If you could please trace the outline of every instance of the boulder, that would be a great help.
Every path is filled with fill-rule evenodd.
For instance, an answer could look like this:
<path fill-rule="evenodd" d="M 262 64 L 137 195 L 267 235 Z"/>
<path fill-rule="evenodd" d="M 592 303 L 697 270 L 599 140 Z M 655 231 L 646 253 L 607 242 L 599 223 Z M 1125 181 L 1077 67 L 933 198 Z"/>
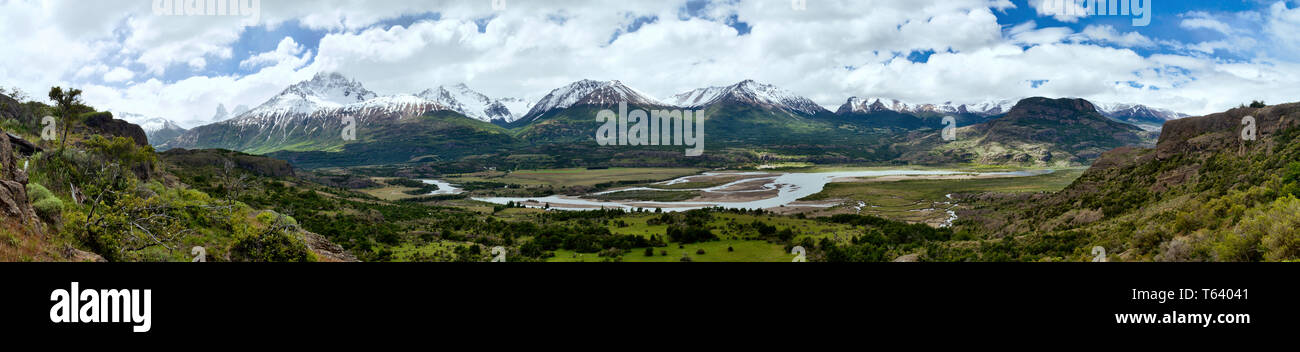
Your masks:
<path fill-rule="evenodd" d="M 17 152 L 25 156 L 31 156 L 39 152 L 43 152 L 43 148 L 41 148 L 35 144 L 11 133 L 6 133 L 6 134 L 10 141 L 11 147 Z"/>
<path fill-rule="evenodd" d="M 18 164 L 18 160 L 14 155 L 14 151 L 7 133 L 0 132 L 0 217 L 20 219 L 25 223 L 32 219 L 37 219 L 36 214 L 26 193 L 27 176 Z"/>
<path fill-rule="evenodd" d="M 85 118 L 84 125 L 91 130 L 90 133 L 103 135 L 110 137 L 116 136 L 130 138 L 139 146 L 148 146 L 148 139 L 146 134 L 141 127 L 123 120 L 114 119 L 111 113 L 107 112 L 92 113 Z"/>

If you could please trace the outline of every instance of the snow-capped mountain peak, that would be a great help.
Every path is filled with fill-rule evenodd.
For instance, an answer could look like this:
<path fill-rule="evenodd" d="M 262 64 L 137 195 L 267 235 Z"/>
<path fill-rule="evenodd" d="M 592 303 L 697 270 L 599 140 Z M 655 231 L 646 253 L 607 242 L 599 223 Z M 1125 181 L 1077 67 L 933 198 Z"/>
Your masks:
<path fill-rule="evenodd" d="M 534 105 L 524 119 L 534 119 L 550 111 L 583 105 L 606 106 L 613 106 L 624 102 L 633 106 L 664 106 L 667 105 L 637 90 L 626 86 L 618 80 L 608 81 L 599 81 L 584 79 L 553 90 Z"/>
<path fill-rule="evenodd" d="M 1016 104 L 1016 100 L 988 100 L 978 103 L 957 103 L 950 101 L 942 103 L 916 104 L 905 102 L 897 99 L 876 97 L 864 98 L 852 97 L 837 110 L 837 114 L 860 113 L 874 113 L 886 111 L 913 114 L 929 113 L 946 114 L 972 114 L 986 116 L 990 116 L 1003 114 Z"/>
<path fill-rule="evenodd" d="M 796 113 L 811 115 L 826 110 L 811 100 L 803 97 L 781 88 L 772 85 L 759 83 L 753 80 L 745 80 L 731 86 L 702 88 L 675 95 L 671 101 L 673 105 L 684 108 L 697 108 L 723 102 L 732 102 L 757 105 L 777 108 Z"/>
<path fill-rule="evenodd" d="M 1148 130 L 1158 131 L 1161 126 L 1167 121 L 1191 116 L 1167 109 L 1154 108 L 1140 104 L 1112 103 L 1094 103 L 1099 113 L 1106 117 L 1111 119 L 1136 125 Z"/>
<path fill-rule="evenodd" d="M 151 145 L 160 145 L 186 132 L 186 129 L 171 121 L 160 117 L 154 117 L 150 118 L 143 115 L 123 112 L 122 113 L 114 112 L 113 114 L 115 118 L 121 119 L 141 127 L 144 131 L 147 139 Z"/>
<path fill-rule="evenodd" d="M 348 78 L 338 73 L 319 73 L 310 80 L 297 83 L 288 87 L 281 93 L 250 112 L 259 115 L 300 114 L 310 114 L 321 109 L 339 108 L 345 105 L 363 102 L 379 96 L 366 88 L 359 82 Z"/>
<path fill-rule="evenodd" d="M 186 130 L 177 124 L 169 120 L 159 117 L 147 117 L 143 115 L 125 112 L 113 112 L 114 117 L 138 125 L 148 134 L 163 130 Z"/>
<path fill-rule="evenodd" d="M 512 110 L 500 101 L 493 100 L 487 96 L 471 89 L 464 82 L 450 87 L 439 87 L 435 89 L 428 89 L 416 95 L 419 97 L 434 101 L 462 114 L 475 119 L 487 122 L 495 120 L 504 120 L 509 121 L 513 119 Z"/>

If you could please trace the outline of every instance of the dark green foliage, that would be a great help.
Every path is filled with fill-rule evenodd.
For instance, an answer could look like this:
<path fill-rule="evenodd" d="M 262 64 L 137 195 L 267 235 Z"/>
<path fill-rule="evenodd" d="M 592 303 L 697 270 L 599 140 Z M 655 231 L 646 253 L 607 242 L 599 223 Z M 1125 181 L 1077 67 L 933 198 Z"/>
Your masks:
<path fill-rule="evenodd" d="M 231 257 L 232 261 L 249 262 L 307 262 L 311 260 L 311 254 L 303 243 L 282 229 L 277 228 L 239 239 L 231 248 Z"/>

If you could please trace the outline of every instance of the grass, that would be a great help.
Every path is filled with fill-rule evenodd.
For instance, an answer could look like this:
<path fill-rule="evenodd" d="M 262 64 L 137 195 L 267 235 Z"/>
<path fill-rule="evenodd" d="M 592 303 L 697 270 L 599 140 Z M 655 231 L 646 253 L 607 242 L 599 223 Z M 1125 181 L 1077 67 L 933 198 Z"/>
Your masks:
<path fill-rule="evenodd" d="M 929 179 L 886 182 L 866 182 L 834 183 L 828 184 L 822 192 L 804 198 L 804 200 L 820 200 L 842 198 L 846 199 L 865 200 L 854 196 L 890 194 L 901 196 L 907 199 L 924 200 L 942 200 L 947 194 L 956 193 L 995 192 L 1008 193 L 1031 192 L 1054 192 L 1062 189 L 1070 184 L 1086 170 L 1077 168 L 1060 170 L 1050 174 L 1034 176 L 975 179 Z"/>
<path fill-rule="evenodd" d="M 753 234 L 733 230 L 731 224 L 747 224 L 758 221 L 774 226 L 779 230 L 790 228 L 796 235 L 793 242 L 798 242 L 806 238 L 817 240 L 827 237 L 844 241 L 861 234 L 861 229 L 848 225 L 782 216 L 738 214 L 715 214 L 709 225 L 720 240 L 690 244 L 671 243 L 664 247 L 654 247 L 654 257 L 644 257 L 644 247 L 626 251 L 622 256 L 623 262 L 679 262 L 684 252 L 695 262 L 790 262 L 794 256 L 785 251 L 785 246 L 756 238 Z M 627 223 L 626 227 L 610 226 L 611 232 L 622 235 L 637 235 L 647 237 L 652 235 L 665 236 L 667 225 L 648 225 L 646 221 L 658 216 L 654 214 L 624 216 L 618 219 Z M 595 253 L 578 253 L 559 249 L 548 262 L 602 262 L 611 258 L 600 257 Z M 695 253 L 700 249 L 705 250 L 704 256 Z M 661 255 L 661 251 L 668 251 L 668 256 Z M 727 251 L 729 246 L 735 251 Z"/>
<path fill-rule="evenodd" d="M 390 185 L 384 182 L 391 178 L 371 178 L 374 180 L 379 182 L 382 186 L 382 187 L 362 189 L 358 191 L 384 200 L 391 201 L 417 197 L 418 195 L 407 194 L 406 192 L 416 190 L 417 188 L 395 185 Z"/>
<path fill-rule="evenodd" d="M 935 216 L 932 212 L 923 212 L 919 210 L 934 208 L 941 202 L 948 202 L 946 194 L 996 192 L 1001 193 L 1054 192 L 1063 189 L 1081 176 L 1085 169 L 1076 168 L 1058 170 L 1050 174 L 1025 177 L 1014 177 L 979 179 L 957 179 L 911 180 L 884 182 L 866 182 L 832 183 L 827 185 L 822 192 L 803 198 L 808 201 L 838 199 L 849 200 L 850 205 L 855 206 L 855 200 L 867 204 L 860 210 L 864 214 L 875 215 L 902 221 L 923 222 Z"/>

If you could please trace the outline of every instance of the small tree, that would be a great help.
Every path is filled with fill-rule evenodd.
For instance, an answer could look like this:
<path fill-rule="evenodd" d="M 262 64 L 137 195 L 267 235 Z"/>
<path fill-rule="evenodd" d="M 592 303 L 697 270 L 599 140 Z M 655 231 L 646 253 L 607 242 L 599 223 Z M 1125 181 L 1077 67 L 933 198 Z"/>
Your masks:
<path fill-rule="evenodd" d="M 49 98 L 56 103 L 55 110 L 57 114 L 61 115 L 64 126 L 61 139 L 59 153 L 61 155 L 65 147 L 67 135 L 70 126 L 71 118 L 75 110 L 80 106 L 84 106 L 80 99 L 82 91 L 78 89 L 70 89 L 65 91 L 60 87 L 53 87 L 49 93 Z"/>
<path fill-rule="evenodd" d="M 1252 101 L 1252 102 L 1249 107 L 1252 108 L 1263 108 L 1267 107 L 1267 103 L 1266 105 L 1263 101 Z"/>

